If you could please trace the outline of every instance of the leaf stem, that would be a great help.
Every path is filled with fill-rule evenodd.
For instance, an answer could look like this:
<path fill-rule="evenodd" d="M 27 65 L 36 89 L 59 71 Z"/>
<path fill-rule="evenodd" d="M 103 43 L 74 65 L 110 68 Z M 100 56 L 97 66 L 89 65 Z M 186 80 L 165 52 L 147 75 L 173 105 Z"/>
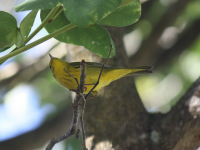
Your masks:
<path fill-rule="evenodd" d="M 29 42 L 40 30 L 48 24 L 51 19 L 55 14 L 59 8 L 61 6 L 56 6 L 58 7 L 53 8 L 44 20 L 33 32 L 29 35 L 25 41 L 25 44 Z"/>
<path fill-rule="evenodd" d="M 69 24 L 54 32 L 40 39 L 29 44 L 14 51 L 0 58 L 0 64 L 1 64 L 8 59 L 27 50 L 46 41 L 53 37 L 54 37 L 73 28 L 76 26 L 77 25 L 75 25 L 71 23 L 72 24 Z"/>
<path fill-rule="evenodd" d="M 63 6 L 60 11 L 51 19 L 51 21 L 52 23 L 63 10 Z"/>

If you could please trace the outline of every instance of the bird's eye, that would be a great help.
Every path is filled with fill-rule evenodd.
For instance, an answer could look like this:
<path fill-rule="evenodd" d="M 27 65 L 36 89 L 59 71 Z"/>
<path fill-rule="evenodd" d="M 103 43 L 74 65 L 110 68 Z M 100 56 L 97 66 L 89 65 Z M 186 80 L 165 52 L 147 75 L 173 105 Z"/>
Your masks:
<path fill-rule="evenodd" d="M 51 69 L 51 66 L 48 67 Z"/>

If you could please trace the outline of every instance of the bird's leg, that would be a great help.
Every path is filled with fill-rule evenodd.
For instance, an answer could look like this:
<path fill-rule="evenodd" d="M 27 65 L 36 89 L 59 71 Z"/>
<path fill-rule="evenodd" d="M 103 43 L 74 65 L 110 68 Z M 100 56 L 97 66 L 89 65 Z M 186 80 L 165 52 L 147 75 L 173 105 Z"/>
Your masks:
<path fill-rule="evenodd" d="M 86 103 L 86 100 L 83 94 L 81 92 L 80 96 L 81 95 L 83 99 L 79 102 L 79 105 L 83 107 L 85 105 L 82 105 Z M 84 103 L 83 104 L 83 102 L 84 102 Z M 85 108 L 84 107 L 84 109 L 85 109 Z"/>
<path fill-rule="evenodd" d="M 78 86 L 77 89 L 70 89 L 68 90 L 76 93 L 76 94 L 80 94 L 83 98 L 84 102 L 85 100 L 84 96 L 80 93 L 80 86 L 78 82 L 77 78 L 76 78 L 70 74 L 66 69 L 65 71 L 65 67 L 62 69 L 72 77 L 74 78 Z M 78 110 L 76 109 L 75 109 L 73 104 L 72 102 L 71 108 L 75 110 Z M 87 89 L 85 86 L 84 88 L 85 92 Z M 82 106 L 84 105 L 78 104 Z"/>
<path fill-rule="evenodd" d="M 110 51 L 108 56 L 102 67 L 102 68 L 97 81 L 95 85 L 94 86 L 86 96 L 85 99 L 87 99 L 87 98 L 90 94 L 96 87 L 99 83 L 100 78 L 103 71 L 105 65 L 110 55 L 112 48 L 112 44 L 110 50 Z"/>
<path fill-rule="evenodd" d="M 87 90 L 87 87 L 84 87 L 84 92 L 88 91 Z M 87 85 L 96 85 L 94 84 L 84 84 Z"/>

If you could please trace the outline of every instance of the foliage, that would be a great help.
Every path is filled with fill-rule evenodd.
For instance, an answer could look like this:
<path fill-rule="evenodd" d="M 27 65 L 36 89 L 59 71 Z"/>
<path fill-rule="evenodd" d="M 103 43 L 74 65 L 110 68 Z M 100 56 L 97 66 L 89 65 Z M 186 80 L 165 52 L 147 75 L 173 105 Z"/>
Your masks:
<path fill-rule="evenodd" d="M 149 76 L 145 75 L 136 77 L 136 83 L 137 89 L 147 109 L 151 111 L 157 111 L 165 113 L 175 104 L 186 91 L 190 85 L 194 82 L 199 75 L 199 63 L 200 49 L 199 36 L 195 38 L 191 38 L 191 34 L 197 31 L 199 35 L 199 25 L 195 28 L 194 23 L 199 17 L 199 11 L 200 1 L 190 1 L 186 6 L 182 8 L 180 13 L 177 15 L 177 3 L 181 3 L 185 1 L 178 1 L 169 5 L 163 4 L 166 1 L 147 1 L 141 5 L 143 5 L 142 18 L 136 24 L 124 28 L 127 35 L 133 35 L 142 38 L 140 39 L 128 39 L 134 45 L 129 48 L 133 53 L 134 46 L 143 47 L 148 41 L 151 45 L 142 49 L 139 48 L 134 57 L 130 56 L 129 60 L 132 66 L 141 65 L 155 65 L 155 72 Z M 47 67 L 49 58 L 43 53 L 44 57 L 38 58 L 35 61 L 34 57 L 27 61 L 26 55 L 20 55 L 17 57 L 17 62 L 10 63 L 10 61 L 1 66 L 0 78 L 5 74 L 6 78 L 0 79 L 1 84 L 0 99 L 2 104 L 2 95 L 8 95 L 6 93 L 12 88 L 21 82 L 25 82 L 33 84 L 40 93 L 41 106 L 51 103 L 56 106 L 55 113 L 49 115 L 46 121 L 52 120 L 59 123 L 56 117 L 62 110 L 66 109 L 66 105 L 71 105 L 71 95 L 67 100 L 68 93 L 55 82 Z M 158 37 L 156 36 L 160 33 L 164 33 L 165 30 L 172 27 L 178 29 L 179 33 L 173 32 L 166 32 L 170 35 L 175 35 L 174 44 L 167 48 L 163 48 L 160 42 L 158 46 L 158 40 L 162 34 Z M 93 128 L 97 123 L 92 124 L 92 129 L 99 132 L 107 137 L 102 140 L 109 139 L 108 134 L 104 134 L 105 129 L 111 125 L 113 121 L 108 120 L 109 126 L 104 125 L 96 130 Z M 37 130 L 36 130 L 29 136 L 23 135 L 16 138 L 16 142 L 20 140 L 25 146 L 30 136 L 33 140 L 33 135 L 37 134 Z M 86 106 L 89 108 L 100 108 L 100 113 L 107 112 L 111 112 L 110 105 L 93 105 L 92 107 Z M 52 53 L 59 52 L 63 53 L 58 57 L 65 57 L 66 53 L 65 53 L 66 44 L 61 44 L 64 45 L 48 52 Z M 171 133 L 175 127 L 172 125 L 169 131 L 159 137 L 170 137 Z M 170 12 L 172 12 L 176 15 L 170 15 L 169 19 L 162 20 L 162 24 L 158 23 Z M 87 109 L 89 118 L 93 119 L 94 115 L 90 109 Z M 104 123 L 106 120 L 102 114 L 98 121 Z M 58 19 L 59 14 L 55 20 L 45 26 L 46 29 Z M 30 145 L 34 145 L 38 147 L 36 142 L 28 144 L 26 149 L 30 149 Z M 46 141 L 41 137 L 36 136 L 35 140 Z M 166 115 L 173 117 L 177 116 L 178 114 L 169 113 Z M 65 142 L 71 143 L 65 147 L 70 148 L 72 143 L 70 139 Z M 162 122 L 159 116 L 158 120 L 150 121 L 156 123 Z M 6 75 L 10 71 L 14 71 L 18 68 L 16 73 Z M 16 144 L 5 141 L 7 146 Z M 65 120 L 71 121 L 71 116 L 69 117 L 65 116 Z M 187 37 L 185 41 L 179 42 L 183 37 Z M 18 101 L 18 109 L 23 106 Z M 6 50 L 9 46 L 5 48 L 0 48 L 0 51 Z M 188 27 L 190 30 L 190 34 L 186 34 Z M 55 130 L 48 130 L 48 135 Z M 120 121 L 113 125 L 119 125 L 121 127 Z M 47 8 L 41 11 L 51 10 L 51 8 Z M 141 55 L 136 55 L 139 51 L 142 51 Z M 130 107 L 133 111 L 137 110 L 132 109 L 135 106 L 131 105 Z M 148 55 L 144 61 L 139 61 Z M 152 127 L 148 123 L 144 122 L 150 128 Z M 24 141 L 21 140 L 21 137 L 26 137 Z M 181 119 L 177 119 L 178 126 Z M 41 135 L 41 126 L 38 130 Z M 130 101 L 133 99 L 138 100 L 131 96 Z M 189 42 L 189 46 L 183 46 Z M 35 66 L 43 66 L 42 69 Z M 176 120 L 170 120 L 175 124 Z M 112 137 L 116 137 L 114 131 Z M 162 144 L 164 138 L 160 138 Z M 24 65 L 25 59 L 28 64 Z M 163 61 L 168 62 L 163 65 Z M 112 111 L 114 113 L 120 112 L 118 111 Z M 183 125 L 188 122 L 183 121 Z M 81 55 L 78 59 L 85 56 Z M 62 7 L 59 7 L 58 13 Z M 64 11 L 60 13 L 65 15 Z M 165 27 L 161 26 L 165 24 L 167 25 Z M 81 27 L 73 27 L 77 29 Z M 165 57 L 161 57 L 163 53 Z M 13 68 L 9 68 L 12 64 Z M 112 91 L 116 91 L 113 87 Z M 88 101 L 89 105 L 92 101 Z M 162 104 L 166 105 L 166 109 Z M 131 128 L 134 124 L 130 124 Z M 132 84 L 135 81 L 131 80 Z M 186 118 L 186 113 L 183 118 Z M 149 116 L 156 115 L 157 114 L 153 114 Z M 74 142 L 78 140 L 75 138 Z M 158 143 L 155 144 L 157 148 Z M 3 67 L 7 68 L 6 71 Z M 162 116 L 160 113 L 157 115 Z M 120 119 L 122 117 L 120 113 Z M 126 40 L 124 40 L 126 45 Z M 144 116 L 140 118 L 145 118 Z"/>
<path fill-rule="evenodd" d="M 1 64 L 8 59 L 33 47 L 53 37 L 62 42 L 69 43 L 76 45 L 81 45 L 88 49 L 94 53 L 99 55 L 104 58 L 108 56 L 110 45 L 113 45 L 113 50 L 111 54 L 112 58 L 115 54 L 115 47 L 109 34 L 107 30 L 100 25 L 116 26 L 120 27 L 123 26 L 127 26 L 134 23 L 139 19 L 141 12 L 141 8 L 139 0 L 96 0 L 92 1 L 80 0 L 50 0 L 46 1 L 34 0 L 26 0 L 21 3 L 15 6 L 16 11 L 21 11 L 32 10 L 23 20 L 20 25 L 20 27 L 17 27 L 17 22 L 15 18 L 11 15 L 5 12 L 0 11 L 0 21 L 1 19 L 0 28 L 1 33 L 0 44 L 0 52 L 4 51 L 9 48 L 15 44 L 16 48 L 10 53 L 0 58 L 0 62 Z M 49 35 L 29 44 L 25 44 L 30 41 L 43 27 L 48 31 Z M 34 31 L 29 35 L 35 19 L 38 10 L 41 10 L 41 18 L 42 22 L 40 26 Z"/>

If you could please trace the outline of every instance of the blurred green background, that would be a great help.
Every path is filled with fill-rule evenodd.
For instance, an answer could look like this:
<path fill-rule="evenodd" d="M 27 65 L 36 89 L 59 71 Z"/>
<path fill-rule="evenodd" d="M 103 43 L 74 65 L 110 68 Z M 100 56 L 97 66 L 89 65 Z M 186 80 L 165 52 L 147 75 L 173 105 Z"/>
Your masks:
<path fill-rule="evenodd" d="M 140 20 L 136 23 L 130 26 L 124 28 L 124 43 L 132 66 L 145 65 L 151 65 L 155 66 L 155 70 L 153 74 L 140 76 L 135 77 L 135 82 L 140 96 L 147 110 L 151 113 L 167 113 L 185 92 L 188 88 L 200 75 L 200 15 L 200 0 L 192 0 L 182 4 L 179 0 L 160 0 L 142 1 L 142 15 Z M 71 93 L 59 85 L 53 77 L 48 67 L 49 59 L 48 52 L 54 56 L 66 60 L 67 48 L 70 46 L 52 39 L 35 47 L 30 50 L 10 59 L 0 66 L 0 150 L 1 145 L 12 138 L 17 139 L 19 135 L 32 131 L 43 126 L 47 126 L 53 120 L 59 117 L 60 114 L 67 109 L 72 112 L 70 108 L 72 100 Z M 17 19 L 19 24 L 22 19 L 29 13 L 23 12 L 15 13 L 14 6 L 22 1 L 20 0 L 0 0 L 0 10 L 13 14 Z M 79 143 L 73 136 L 70 139 L 55 146 L 53 150 L 62 150 L 67 149 L 71 150 L 78 149 L 82 149 Z M 33 41 L 48 33 L 43 29 L 31 40 Z M 39 12 L 34 24 L 33 31 L 40 23 Z M 69 114 L 65 122 L 67 128 L 70 124 L 71 116 Z M 37 149 L 44 149 L 47 143 L 40 143 L 41 147 Z M 0 57 L 11 51 L 11 50 L 0 53 Z M 64 133 L 60 131 L 57 134 Z M 90 136 L 89 142 L 92 138 Z M 140 59 L 140 61 L 134 61 Z"/>

